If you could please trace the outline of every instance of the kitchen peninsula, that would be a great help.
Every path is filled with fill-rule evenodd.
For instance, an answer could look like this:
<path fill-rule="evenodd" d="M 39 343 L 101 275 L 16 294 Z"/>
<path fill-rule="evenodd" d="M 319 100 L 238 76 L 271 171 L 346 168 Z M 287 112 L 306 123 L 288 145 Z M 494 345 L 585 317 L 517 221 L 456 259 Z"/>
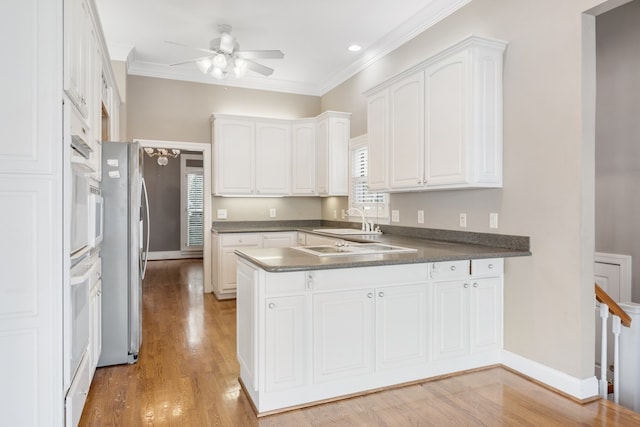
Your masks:
<path fill-rule="evenodd" d="M 408 237 L 418 235 L 415 230 L 397 227 L 399 233 L 348 237 L 351 245 L 367 242 L 412 249 L 406 252 L 358 253 L 349 252 L 320 256 L 302 248 L 245 248 L 237 250 L 237 331 L 240 379 L 258 414 L 262 415 L 344 397 L 499 363 L 502 348 L 503 274 L 504 258 L 530 255 L 527 238 L 516 236 L 482 235 L 476 233 L 452 234 L 459 239 L 489 238 L 493 245 Z M 317 228 L 296 230 L 301 236 L 323 236 L 343 242 L 345 238 Z M 436 235 L 443 230 L 422 231 Z"/>

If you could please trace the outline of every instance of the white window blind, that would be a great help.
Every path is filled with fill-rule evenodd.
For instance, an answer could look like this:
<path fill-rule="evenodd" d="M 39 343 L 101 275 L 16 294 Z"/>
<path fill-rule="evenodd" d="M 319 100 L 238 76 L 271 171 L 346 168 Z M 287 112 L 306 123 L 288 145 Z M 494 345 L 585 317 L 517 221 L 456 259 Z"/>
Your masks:
<path fill-rule="evenodd" d="M 350 167 L 351 183 L 349 206 L 360 210 L 364 212 L 366 217 L 378 223 L 383 223 L 388 222 L 388 196 L 386 193 L 370 192 L 368 190 L 367 178 L 368 174 L 368 148 L 366 144 L 358 144 L 351 147 L 351 163 Z"/>
<path fill-rule="evenodd" d="M 187 173 L 187 227 L 186 246 L 191 248 L 196 247 L 201 248 L 203 245 L 203 220 L 204 210 L 203 177 L 202 173 Z"/>

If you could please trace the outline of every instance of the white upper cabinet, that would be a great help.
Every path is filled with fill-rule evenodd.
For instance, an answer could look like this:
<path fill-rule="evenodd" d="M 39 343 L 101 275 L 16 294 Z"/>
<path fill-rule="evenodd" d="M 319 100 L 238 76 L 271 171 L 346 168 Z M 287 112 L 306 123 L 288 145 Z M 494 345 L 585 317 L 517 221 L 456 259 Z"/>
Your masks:
<path fill-rule="evenodd" d="M 318 194 L 325 196 L 335 196 L 348 195 L 348 189 L 349 173 L 348 166 L 350 131 L 350 113 L 330 112 L 322 113 L 318 118 L 316 137 L 316 182 Z"/>
<path fill-rule="evenodd" d="M 312 196 L 317 194 L 316 187 L 316 137 L 315 120 L 311 121 L 297 123 L 292 125 L 292 182 L 291 191 L 292 195 L 307 196 Z"/>
<path fill-rule="evenodd" d="M 377 190 L 401 191 L 502 186 L 502 64 L 506 42 L 471 36 L 449 48 L 366 92 L 368 103 L 368 129 L 370 141 L 369 186 Z"/>
<path fill-rule="evenodd" d="M 260 195 L 285 195 L 290 193 L 291 169 L 290 154 L 291 156 L 291 127 L 289 123 L 282 123 L 266 121 L 256 121 L 255 168 L 255 194 Z"/>
<path fill-rule="evenodd" d="M 88 118 L 89 88 L 89 77 L 91 50 L 91 19 L 86 0 L 64 0 L 64 7 L 65 20 L 64 33 L 64 89 L 67 95 L 84 118 Z"/>
<path fill-rule="evenodd" d="M 213 143 L 214 169 L 214 181 L 213 186 L 215 194 L 250 195 L 254 194 L 255 158 L 255 122 L 248 119 L 215 117 Z"/>
<path fill-rule="evenodd" d="M 214 195 L 283 196 L 346 195 L 348 191 L 348 144 L 350 132 L 350 113 L 326 112 L 316 118 L 289 120 L 213 114 L 212 119 L 214 176 L 213 189 Z"/>

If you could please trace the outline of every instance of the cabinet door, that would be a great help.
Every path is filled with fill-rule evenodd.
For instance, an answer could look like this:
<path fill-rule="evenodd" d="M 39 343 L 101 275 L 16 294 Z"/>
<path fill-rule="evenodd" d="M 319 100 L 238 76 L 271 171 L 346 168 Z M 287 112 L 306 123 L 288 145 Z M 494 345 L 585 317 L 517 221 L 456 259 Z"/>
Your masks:
<path fill-rule="evenodd" d="M 81 114 L 86 120 L 88 111 L 87 87 L 88 75 L 90 60 L 90 39 L 89 41 L 91 22 L 88 7 L 84 0 L 64 0 L 64 7 L 64 48 L 64 77 L 63 82 L 65 92 Z"/>
<path fill-rule="evenodd" d="M 89 353 L 91 360 L 90 368 L 92 377 L 95 370 L 101 353 L 102 343 L 102 299 L 101 295 L 102 291 L 101 286 L 101 281 L 99 281 L 92 291 L 90 304 L 91 320 L 91 324 L 90 328 L 91 332 L 91 347 Z"/>
<path fill-rule="evenodd" d="M 464 51 L 447 58 L 425 70 L 425 107 L 424 112 L 425 134 L 425 171 L 427 186 L 433 186 L 464 183 L 467 179 L 467 156 L 473 153 L 467 153 L 467 142 L 468 134 L 471 130 L 468 126 L 469 105 L 468 58 L 468 52 Z"/>
<path fill-rule="evenodd" d="M 388 150 L 388 137 L 387 133 L 388 111 L 388 91 L 384 90 L 367 99 L 368 156 L 368 188 L 371 190 L 384 190 L 388 188 L 387 170 Z"/>
<path fill-rule="evenodd" d="M 469 351 L 469 281 L 452 281 L 450 282 L 437 282 L 433 283 L 434 306 L 434 360 L 442 360 L 467 355 Z"/>
<path fill-rule="evenodd" d="M 500 277 L 472 280 L 470 290 L 470 326 L 471 352 L 474 353 L 498 349 L 502 348 L 502 331 L 503 327 L 502 298 L 502 281 Z"/>
<path fill-rule="evenodd" d="M 406 78 L 391 86 L 389 90 L 389 175 L 389 186 L 393 189 L 403 189 L 422 188 L 424 177 L 423 167 L 424 133 L 424 74 L 420 72 Z"/>
<path fill-rule="evenodd" d="M 376 312 L 376 369 L 393 368 L 398 368 L 418 363 L 426 363 L 428 359 L 428 313 L 427 284 L 418 284 L 396 287 L 379 288 L 375 290 Z"/>
<path fill-rule="evenodd" d="M 333 196 L 348 195 L 349 173 L 348 161 L 349 155 L 350 127 L 350 120 L 342 117 L 329 117 L 329 135 L 328 148 L 329 152 L 328 169 L 328 194 Z"/>
<path fill-rule="evenodd" d="M 265 122 L 256 122 L 255 161 L 255 193 L 261 195 L 288 195 L 290 192 L 290 178 L 291 174 L 290 159 L 290 125 Z"/>
<path fill-rule="evenodd" d="M 262 248 L 285 248 L 290 247 L 297 246 L 297 232 L 270 232 L 268 233 L 264 233 L 262 237 Z"/>
<path fill-rule="evenodd" d="M 335 292 L 313 295 L 313 347 L 314 351 L 313 364 L 313 378 L 316 383 L 343 379 L 372 372 L 373 364 L 373 315 L 374 297 L 373 290 L 359 290 L 355 291 Z"/>
<path fill-rule="evenodd" d="M 265 388 L 267 392 L 275 391 L 304 385 L 306 355 L 305 350 L 306 336 L 305 307 L 305 298 L 302 294 L 297 296 L 273 298 L 266 299 L 266 327 L 265 331 L 266 351 L 265 367 L 266 371 L 266 381 Z"/>
<path fill-rule="evenodd" d="M 311 123 L 294 125 L 292 131 L 292 159 L 291 163 L 292 169 L 292 195 L 305 195 L 307 196 L 316 194 L 316 148 L 315 125 Z"/>
<path fill-rule="evenodd" d="M 237 257 L 234 252 L 236 248 L 232 247 L 230 248 L 222 248 L 221 252 L 222 256 L 222 279 L 220 285 L 220 290 L 224 292 L 225 291 L 231 291 L 235 290 L 237 286 L 236 281 Z"/>
<path fill-rule="evenodd" d="M 328 143 L 329 133 L 329 126 L 328 119 L 324 119 L 319 121 L 316 128 L 316 182 L 318 195 L 327 195 L 329 191 L 328 171 L 329 153 Z"/>
<path fill-rule="evenodd" d="M 254 121 L 217 119 L 214 125 L 215 176 L 214 185 L 217 194 L 254 194 L 254 144 L 255 140 Z"/>

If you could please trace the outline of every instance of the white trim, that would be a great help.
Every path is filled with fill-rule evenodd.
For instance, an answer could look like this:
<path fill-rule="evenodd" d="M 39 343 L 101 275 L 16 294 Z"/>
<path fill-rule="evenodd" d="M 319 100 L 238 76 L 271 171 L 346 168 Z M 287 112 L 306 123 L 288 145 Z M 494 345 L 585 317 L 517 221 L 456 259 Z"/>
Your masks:
<path fill-rule="evenodd" d="M 212 280 L 211 251 L 211 240 L 208 236 L 207 232 L 210 228 L 212 222 L 212 218 L 211 214 L 212 210 L 211 201 L 212 166 L 211 161 L 212 156 L 211 151 L 212 149 L 211 144 L 179 141 L 142 140 L 137 138 L 134 142 L 139 142 L 141 147 L 174 148 L 189 151 L 201 151 L 203 154 L 204 180 L 204 193 L 205 197 L 204 206 L 204 228 L 205 238 L 204 237 L 203 257 L 204 292 L 209 293 L 213 292 Z"/>
<path fill-rule="evenodd" d="M 535 380 L 545 384 L 561 392 L 581 400 L 588 399 L 598 395 L 598 383 L 597 378 L 593 376 L 583 379 L 573 377 L 565 373 L 526 358 L 511 352 L 503 350 L 502 355 L 502 364 L 507 367 L 519 372 Z"/>
<path fill-rule="evenodd" d="M 200 251 L 189 252 L 173 251 L 157 251 L 153 252 L 149 252 L 147 258 L 150 261 L 160 260 L 183 259 L 199 258 L 203 258 L 203 253 Z"/>
<path fill-rule="evenodd" d="M 614 254 L 595 252 L 594 257 L 594 262 L 599 263 L 618 265 L 620 269 L 620 289 L 619 302 L 628 302 L 632 301 L 632 257 L 629 255 Z"/>
<path fill-rule="evenodd" d="M 201 245 L 192 247 L 187 246 L 187 201 L 188 197 L 187 190 L 187 175 L 192 174 L 203 175 L 204 168 L 199 166 L 200 167 L 186 166 L 187 160 L 199 160 L 205 162 L 202 154 L 181 154 L 180 157 L 180 239 L 181 251 L 201 251 L 202 249 Z M 205 228 L 203 223 L 203 241 Z M 203 190 L 203 204 L 205 194 Z"/>

